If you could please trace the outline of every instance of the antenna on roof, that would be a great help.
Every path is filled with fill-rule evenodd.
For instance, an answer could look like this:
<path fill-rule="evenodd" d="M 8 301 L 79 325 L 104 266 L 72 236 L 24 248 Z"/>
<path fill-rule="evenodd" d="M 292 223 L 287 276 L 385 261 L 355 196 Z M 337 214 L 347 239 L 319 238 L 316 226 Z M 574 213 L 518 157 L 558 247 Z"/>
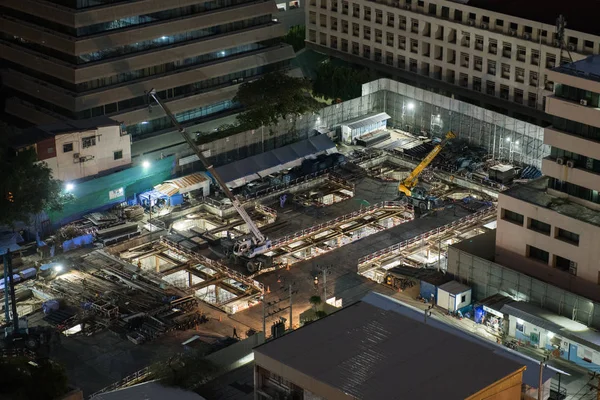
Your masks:
<path fill-rule="evenodd" d="M 562 65 L 562 61 L 563 49 L 567 51 L 569 57 L 570 63 L 574 63 L 569 48 L 566 44 L 565 37 L 565 29 L 567 25 L 566 18 L 561 14 L 556 21 L 556 40 L 558 43 L 560 50 L 559 58 L 558 62 L 560 67 Z"/>

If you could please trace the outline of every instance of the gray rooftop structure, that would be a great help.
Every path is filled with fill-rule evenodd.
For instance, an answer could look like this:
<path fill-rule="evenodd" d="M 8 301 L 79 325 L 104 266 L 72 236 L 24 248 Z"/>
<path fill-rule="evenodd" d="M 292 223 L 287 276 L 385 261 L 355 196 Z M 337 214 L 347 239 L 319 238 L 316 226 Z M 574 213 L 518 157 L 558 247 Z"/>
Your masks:
<path fill-rule="evenodd" d="M 600 81 L 600 55 L 590 55 L 584 59 L 566 64 L 555 68 L 552 70 L 562 73 L 579 77 L 583 79 L 593 80 L 596 81 Z"/>
<path fill-rule="evenodd" d="M 363 116 L 344 122 L 340 125 L 347 126 L 351 129 L 356 129 L 374 124 L 391 118 L 387 113 L 384 112 L 380 113 L 373 113 Z"/>
<path fill-rule="evenodd" d="M 423 312 L 383 295 L 371 293 L 361 301 L 282 337 L 255 348 L 255 352 L 279 362 L 290 368 L 358 399 L 451 399 L 466 398 L 525 367 L 532 368 L 532 374 L 525 383 L 533 387 L 538 387 L 539 362 L 514 353 L 507 348 L 485 341 L 432 318 L 423 323 Z M 556 370 L 549 367 L 544 370 L 544 382 L 556 374 Z"/>
<path fill-rule="evenodd" d="M 439 286 L 439 290 L 440 289 L 449 293 L 457 295 L 468 291 L 472 289 L 468 286 L 457 281 L 451 281 L 443 284 Z"/>
<path fill-rule="evenodd" d="M 317 135 L 307 139 L 279 148 L 215 168 L 217 172 L 230 188 L 235 188 L 281 170 L 301 165 L 304 159 L 321 154 L 336 152 L 336 146 L 327 135 Z"/>
<path fill-rule="evenodd" d="M 502 195 L 506 195 L 535 205 L 549 209 L 569 217 L 575 219 L 595 225 L 600 226 L 600 212 L 570 201 L 562 197 L 554 196 L 548 192 L 548 183 L 549 177 L 545 176 L 523 184 L 518 184 L 503 192 Z"/>

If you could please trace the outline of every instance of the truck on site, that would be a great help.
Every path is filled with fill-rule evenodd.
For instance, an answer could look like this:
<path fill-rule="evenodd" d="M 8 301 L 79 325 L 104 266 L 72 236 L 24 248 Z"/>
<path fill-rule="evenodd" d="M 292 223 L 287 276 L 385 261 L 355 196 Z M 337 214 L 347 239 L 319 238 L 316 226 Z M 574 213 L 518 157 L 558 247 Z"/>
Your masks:
<path fill-rule="evenodd" d="M 272 258 L 264 254 L 271 249 L 271 242 L 266 236 L 262 234 L 241 203 L 228 187 L 224 181 L 194 141 L 172 113 L 166 104 L 159 98 L 155 89 L 151 89 L 147 94 L 158 104 L 168 117 L 206 169 L 215 180 L 236 211 L 248 227 L 250 234 L 234 238 L 234 242 L 232 248 L 232 254 L 236 260 L 244 263 L 251 274 L 272 265 Z"/>
<path fill-rule="evenodd" d="M 404 202 L 412 205 L 417 212 L 424 213 L 435 207 L 437 199 L 429 195 L 427 189 L 422 186 L 418 186 L 419 181 L 419 177 L 422 173 L 438 155 L 449 141 L 457 137 L 453 131 L 448 131 L 442 141 L 435 146 L 430 152 L 411 172 L 404 180 L 400 181 L 398 188 L 400 200 Z"/>

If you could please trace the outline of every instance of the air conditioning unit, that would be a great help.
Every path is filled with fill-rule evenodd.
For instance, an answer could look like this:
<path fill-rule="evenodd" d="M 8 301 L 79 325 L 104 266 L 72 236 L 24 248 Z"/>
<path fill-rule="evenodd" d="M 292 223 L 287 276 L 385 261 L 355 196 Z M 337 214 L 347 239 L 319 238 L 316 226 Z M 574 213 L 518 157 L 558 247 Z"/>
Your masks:
<path fill-rule="evenodd" d="M 569 43 L 568 48 L 570 51 L 575 51 L 575 46 L 571 44 L 570 45 Z"/>
<path fill-rule="evenodd" d="M 473 26 L 474 26 L 475 22 L 474 20 L 469 20 L 467 21 L 468 25 Z"/>
<path fill-rule="evenodd" d="M 587 106 L 587 100 L 583 99 L 582 100 L 581 98 L 580 103 L 582 106 Z"/>
<path fill-rule="evenodd" d="M 80 163 L 86 162 L 87 160 L 87 158 L 85 157 L 80 157 L 79 160 Z"/>
<path fill-rule="evenodd" d="M 525 40 L 529 40 L 531 39 L 531 35 L 527 33 L 524 34 L 524 38 Z"/>
<path fill-rule="evenodd" d="M 559 157 L 556 159 L 556 163 L 559 165 L 564 165 L 565 161 L 563 158 Z"/>
<path fill-rule="evenodd" d="M 405 7 L 407 10 L 411 10 L 411 4 L 406 4 Z"/>
<path fill-rule="evenodd" d="M 567 160 L 566 165 L 569 168 L 574 168 L 575 164 L 573 160 Z"/>
<path fill-rule="evenodd" d="M 511 30 L 509 31 L 511 35 L 512 36 L 516 36 L 517 32 L 516 30 Z"/>
<path fill-rule="evenodd" d="M 560 41 L 558 40 L 554 40 L 554 42 L 553 42 L 555 47 L 560 47 Z"/>
<path fill-rule="evenodd" d="M 73 156 L 74 159 L 78 159 L 80 157 L 80 153 L 74 153 Z"/>
<path fill-rule="evenodd" d="M 481 26 L 482 29 L 488 29 L 489 27 L 490 26 L 486 23 L 482 23 Z"/>

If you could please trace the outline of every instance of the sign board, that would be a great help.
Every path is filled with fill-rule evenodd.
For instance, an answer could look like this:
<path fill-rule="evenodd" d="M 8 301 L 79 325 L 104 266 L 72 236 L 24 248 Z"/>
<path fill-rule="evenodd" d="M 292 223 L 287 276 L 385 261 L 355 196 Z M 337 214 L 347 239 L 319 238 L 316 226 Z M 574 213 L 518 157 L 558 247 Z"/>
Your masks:
<path fill-rule="evenodd" d="M 124 196 L 124 188 L 122 187 L 117 189 L 109 191 L 109 199 L 112 200 L 119 198 Z"/>

